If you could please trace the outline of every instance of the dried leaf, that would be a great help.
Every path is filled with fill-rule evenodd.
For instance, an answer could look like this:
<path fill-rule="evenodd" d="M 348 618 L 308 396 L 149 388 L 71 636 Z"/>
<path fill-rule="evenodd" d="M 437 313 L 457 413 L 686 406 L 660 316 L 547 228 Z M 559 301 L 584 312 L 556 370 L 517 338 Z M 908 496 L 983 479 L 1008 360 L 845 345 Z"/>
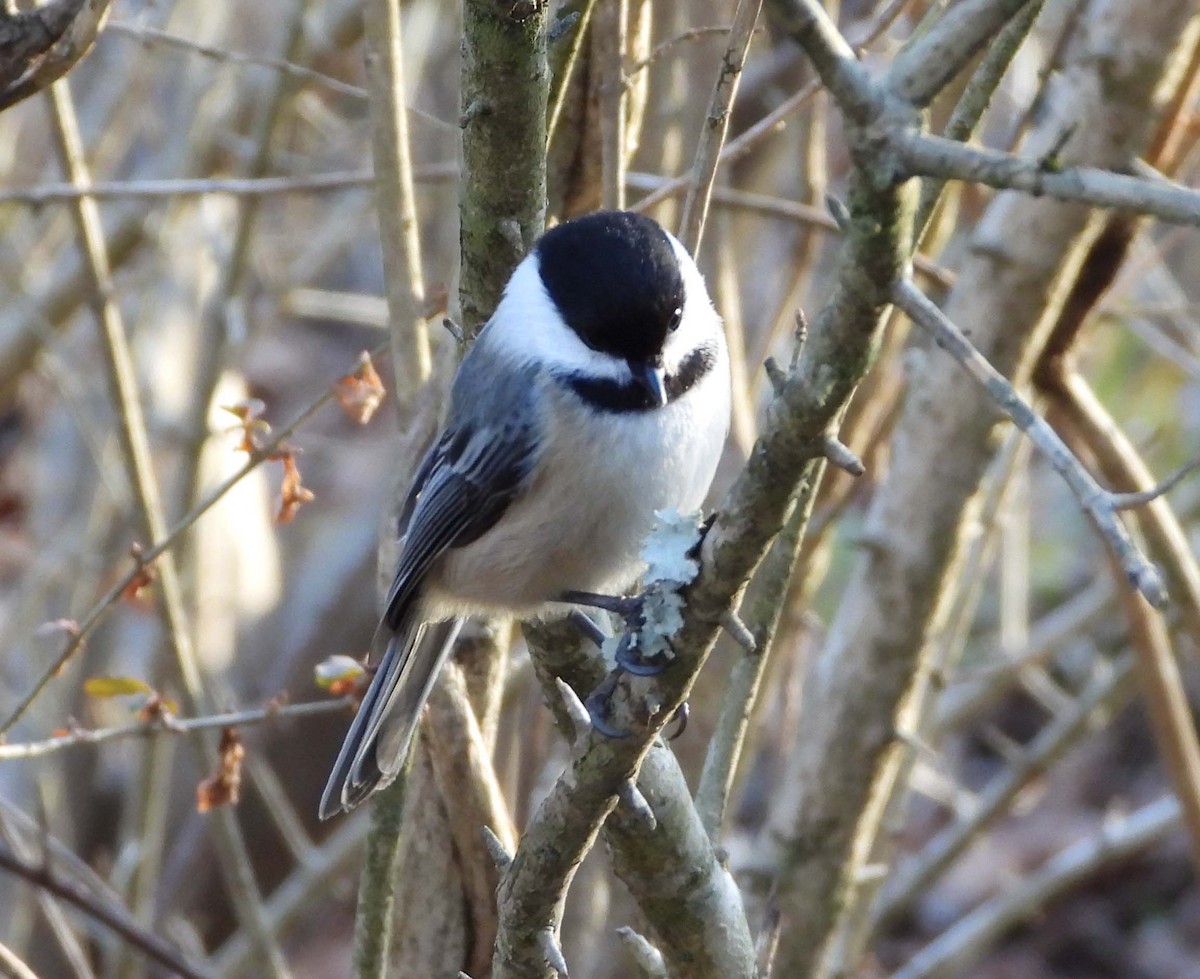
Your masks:
<path fill-rule="evenodd" d="M 156 696 L 154 689 L 146 682 L 138 678 L 123 676 L 115 677 L 93 677 L 86 680 L 83 685 L 85 693 L 89 696 L 97 698 L 106 698 L 137 694 Z"/>
<path fill-rule="evenodd" d="M 275 457 L 282 461 L 284 470 L 281 486 L 281 502 L 276 518 L 277 524 L 285 524 L 291 522 L 300 506 L 310 502 L 315 498 L 313 493 L 302 485 L 300 472 L 295 460 L 295 450 L 289 449 Z"/>
<path fill-rule="evenodd" d="M 265 403 L 259 399 L 249 398 L 231 405 L 221 406 L 222 410 L 231 414 L 239 420 L 239 424 L 229 431 L 240 431 L 243 437 L 235 450 L 252 454 L 259 449 L 258 436 L 268 434 L 271 426 L 260 417 L 265 410 Z"/>
<path fill-rule="evenodd" d="M 217 770 L 197 786 L 197 810 L 202 813 L 222 805 L 236 805 L 240 800 L 241 768 L 245 755 L 245 748 L 236 727 L 229 726 L 223 729 L 219 749 L 219 760 Z"/>
<path fill-rule="evenodd" d="M 137 571 L 122 590 L 121 595 L 122 600 L 145 606 L 148 602 L 148 596 L 144 595 L 145 589 L 155 580 L 154 562 L 142 562 L 142 547 L 136 542 L 131 545 L 130 553 L 137 565 Z"/>
<path fill-rule="evenodd" d="M 383 402 L 386 391 L 368 353 L 364 351 L 360 356 L 360 363 L 356 372 L 342 377 L 333 386 L 334 394 L 346 415 L 360 425 L 368 423 Z"/>

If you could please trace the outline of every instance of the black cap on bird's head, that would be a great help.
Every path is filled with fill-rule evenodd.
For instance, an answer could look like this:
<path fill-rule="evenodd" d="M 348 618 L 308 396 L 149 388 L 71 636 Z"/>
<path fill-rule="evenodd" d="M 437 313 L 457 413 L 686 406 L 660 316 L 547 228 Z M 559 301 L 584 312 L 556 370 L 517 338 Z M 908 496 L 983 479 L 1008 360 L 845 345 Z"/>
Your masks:
<path fill-rule="evenodd" d="M 536 245 L 541 279 L 564 321 L 589 348 L 641 365 L 659 363 L 668 335 L 679 326 L 685 303 L 685 287 L 677 255 L 667 234 L 654 220 L 628 211 L 599 212 L 564 223 L 547 232 Z"/>

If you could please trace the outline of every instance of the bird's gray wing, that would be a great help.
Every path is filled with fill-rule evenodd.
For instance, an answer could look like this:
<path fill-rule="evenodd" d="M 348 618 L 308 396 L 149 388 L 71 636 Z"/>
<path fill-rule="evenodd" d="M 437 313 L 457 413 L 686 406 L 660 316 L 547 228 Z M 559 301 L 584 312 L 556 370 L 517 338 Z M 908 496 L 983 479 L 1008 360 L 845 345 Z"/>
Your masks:
<path fill-rule="evenodd" d="M 506 418 L 449 428 L 424 458 L 401 513 L 403 541 L 396 575 L 389 592 L 379 632 L 388 638 L 387 647 L 345 739 L 321 800 L 321 818 L 352 808 L 377 787 L 393 780 L 402 764 L 422 709 L 457 633 L 460 621 L 428 625 L 421 620 L 420 586 L 434 562 L 449 550 L 471 543 L 496 524 L 523 487 L 535 463 L 538 441 L 533 413 L 511 410 Z"/>
<path fill-rule="evenodd" d="M 395 631 L 432 563 L 447 550 L 472 543 L 494 526 L 520 491 L 531 470 L 536 452 L 537 440 L 531 418 L 525 417 L 447 430 L 422 465 L 423 479 L 411 489 L 401 515 L 404 540 L 396 574 L 387 598 L 383 623 Z"/>

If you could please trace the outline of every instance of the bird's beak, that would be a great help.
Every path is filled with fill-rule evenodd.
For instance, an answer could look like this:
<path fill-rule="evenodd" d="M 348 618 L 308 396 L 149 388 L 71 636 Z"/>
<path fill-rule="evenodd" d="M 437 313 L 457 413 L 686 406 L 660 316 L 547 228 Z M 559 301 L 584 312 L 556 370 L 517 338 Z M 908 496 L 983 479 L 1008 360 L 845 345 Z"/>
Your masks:
<path fill-rule="evenodd" d="M 634 381 L 646 391 L 656 406 L 663 407 L 668 403 L 667 393 L 665 387 L 665 372 L 661 365 L 648 361 L 632 361 L 628 362 Z"/>

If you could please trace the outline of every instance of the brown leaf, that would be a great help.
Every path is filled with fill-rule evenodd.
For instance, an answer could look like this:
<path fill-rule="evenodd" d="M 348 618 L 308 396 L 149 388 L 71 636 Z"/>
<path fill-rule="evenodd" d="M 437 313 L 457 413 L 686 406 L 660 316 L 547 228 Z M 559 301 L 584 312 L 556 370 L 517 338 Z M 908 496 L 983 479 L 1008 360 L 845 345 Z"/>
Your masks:
<path fill-rule="evenodd" d="M 249 398 L 231 405 L 224 405 L 220 407 L 240 421 L 231 431 L 241 431 L 243 437 L 235 450 L 252 454 L 259 449 L 258 436 L 270 432 L 270 425 L 260 417 L 265 410 L 265 403 L 259 399 Z"/>
<path fill-rule="evenodd" d="M 155 579 L 154 562 L 143 562 L 142 557 L 142 547 L 136 542 L 131 545 L 130 553 L 137 565 L 136 572 L 122 590 L 121 595 L 122 600 L 144 606 L 149 605 L 149 597 L 144 594 L 145 590 Z"/>
<path fill-rule="evenodd" d="M 334 394 L 343 410 L 350 419 L 361 425 L 368 423 L 382 403 L 386 392 L 381 379 L 374 366 L 368 353 L 364 351 L 360 356 L 359 367 L 355 373 L 344 376 L 334 383 L 333 388 Z"/>
<path fill-rule="evenodd" d="M 236 805 L 240 800 L 241 768 L 245 755 L 245 748 L 236 727 L 231 726 L 223 729 L 219 749 L 220 757 L 217 770 L 197 786 L 197 810 L 202 813 L 222 805 Z"/>
<path fill-rule="evenodd" d="M 283 464 L 283 477 L 281 485 L 281 503 L 275 520 L 279 524 L 291 523 L 300 506 L 310 502 L 315 498 L 313 493 L 302 485 L 300 472 L 295 460 L 295 450 L 289 449 L 276 456 Z"/>

